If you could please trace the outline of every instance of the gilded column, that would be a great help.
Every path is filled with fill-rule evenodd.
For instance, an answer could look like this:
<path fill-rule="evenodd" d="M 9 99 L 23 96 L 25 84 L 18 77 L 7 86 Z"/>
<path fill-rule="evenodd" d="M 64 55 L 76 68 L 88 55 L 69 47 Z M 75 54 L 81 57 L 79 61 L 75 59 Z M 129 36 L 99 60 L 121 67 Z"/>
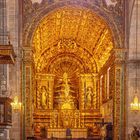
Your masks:
<path fill-rule="evenodd" d="M 93 105 L 92 103 L 93 109 L 98 109 L 99 107 L 99 102 L 98 89 L 98 76 L 95 72 L 93 75 L 92 73 L 93 85 Z"/>
<path fill-rule="evenodd" d="M 85 106 L 85 101 L 84 96 L 86 88 L 86 80 L 84 76 L 85 75 L 81 75 L 80 86 L 80 110 L 84 110 Z"/>
<path fill-rule="evenodd" d="M 97 102 L 96 106 L 98 110 L 100 108 L 101 104 L 100 90 L 100 85 L 99 74 L 96 78 L 96 95 L 97 99 L 96 97 Z"/>
<path fill-rule="evenodd" d="M 49 95 L 49 109 L 53 109 L 53 93 L 54 79 L 54 75 L 50 74 L 47 74 L 48 83 Z"/>

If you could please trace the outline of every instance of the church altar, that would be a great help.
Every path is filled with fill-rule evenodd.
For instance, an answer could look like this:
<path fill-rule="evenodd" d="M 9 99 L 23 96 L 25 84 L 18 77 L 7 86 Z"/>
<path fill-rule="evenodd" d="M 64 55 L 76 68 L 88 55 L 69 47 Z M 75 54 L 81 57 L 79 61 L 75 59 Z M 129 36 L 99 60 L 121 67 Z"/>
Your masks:
<path fill-rule="evenodd" d="M 48 138 L 54 137 L 57 138 L 66 138 L 66 129 L 62 129 L 58 128 L 60 129 L 50 129 L 46 130 L 49 132 L 47 132 Z M 78 128 L 74 129 L 69 129 L 71 130 L 71 134 L 72 138 L 87 138 L 87 129 L 83 128 Z"/>
<path fill-rule="evenodd" d="M 42 79 L 42 83 L 41 81 L 37 79 L 38 85 L 41 85 L 38 88 L 36 100 L 36 107 L 37 107 L 34 113 L 34 132 L 35 136 L 39 136 L 44 135 L 45 138 L 44 129 L 46 132 L 47 138 L 55 137 L 56 138 L 66 138 L 66 134 L 67 128 L 70 128 L 70 132 L 71 131 L 69 136 L 73 138 L 87 138 L 87 133 L 88 133 L 86 128 L 90 128 L 92 131 L 93 123 L 96 121 L 100 119 L 99 112 L 98 110 L 93 107 L 97 107 L 93 104 L 94 100 L 92 100 L 95 93 L 94 92 L 94 88 L 89 81 L 94 81 L 90 78 L 92 77 L 88 75 L 87 76 L 88 81 L 85 88 L 83 81 L 84 80 L 81 80 L 81 84 L 79 88 L 77 88 L 73 82 L 73 80 L 70 76 L 68 72 L 63 72 L 60 77 L 59 76 L 57 80 L 55 83 L 51 83 L 54 81 L 47 81 L 50 79 L 54 79 L 54 75 L 48 74 L 46 76 L 46 80 Z M 85 78 L 85 76 L 81 75 L 81 79 Z M 86 90 L 86 94 L 82 92 Z M 45 75 L 43 75 L 44 79 Z M 38 76 L 41 77 L 41 75 Z M 95 129 L 97 129 L 96 126 Z"/>

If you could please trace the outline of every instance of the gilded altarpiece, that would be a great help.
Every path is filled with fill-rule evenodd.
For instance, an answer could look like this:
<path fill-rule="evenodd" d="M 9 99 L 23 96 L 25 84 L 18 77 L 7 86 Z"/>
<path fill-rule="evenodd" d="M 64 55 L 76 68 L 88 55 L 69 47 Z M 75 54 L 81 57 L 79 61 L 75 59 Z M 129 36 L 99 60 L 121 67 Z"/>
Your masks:
<path fill-rule="evenodd" d="M 56 75 L 50 74 L 41 74 L 37 73 L 35 77 L 36 85 L 35 83 L 34 94 L 34 135 L 39 136 L 42 128 L 47 129 L 50 131 L 58 129 L 71 128 L 73 129 L 76 128 L 86 129 L 92 127 L 92 123 L 97 121 L 97 115 L 100 120 L 99 111 L 97 107 L 97 103 L 100 101 L 97 101 L 97 95 L 96 82 L 97 84 L 96 78 L 97 74 L 81 74 L 79 80 L 79 85 L 78 90 L 74 90 L 72 82 L 71 83 L 72 79 L 68 78 L 68 74 L 64 73 L 61 78 L 57 79 Z M 78 92 L 77 94 L 74 92 Z"/>
<path fill-rule="evenodd" d="M 24 0 L 25 3 L 24 8 L 24 41 L 25 45 L 34 43 L 33 48 L 37 50 L 37 53 L 35 53 L 35 58 L 37 73 L 44 69 L 45 64 L 49 64 L 48 67 L 54 67 L 49 63 L 47 61 L 52 59 L 52 57 L 57 58 L 52 54 L 58 55 L 61 53 L 65 54 L 64 57 L 69 62 L 74 62 L 78 61 L 73 57 L 76 56 L 82 60 L 82 68 L 88 71 L 84 73 L 80 73 L 78 90 L 77 91 L 79 99 L 78 103 L 79 107 L 73 109 L 69 109 L 74 105 L 74 99 L 72 103 L 71 101 L 73 97 L 65 99 L 71 104 L 63 103 L 64 98 L 60 96 L 60 102 L 61 104 L 59 108 L 53 101 L 59 101 L 58 97 L 53 95 L 58 92 L 55 91 L 55 86 L 50 88 L 50 84 L 55 85 L 56 81 L 48 82 L 47 78 L 35 75 L 37 76 L 35 78 L 31 77 L 33 68 L 32 67 L 32 61 L 23 63 L 23 103 L 25 104 L 25 108 L 24 113 L 29 110 L 29 112 L 24 115 L 26 122 L 23 122 L 23 125 L 27 123 L 31 125 L 35 134 L 39 135 L 42 128 L 51 128 L 51 129 L 64 127 L 65 128 L 69 127 L 72 128 L 87 128 L 95 122 L 100 121 L 95 119 L 96 118 L 100 119 L 101 117 L 100 111 L 98 110 L 100 97 L 99 92 L 100 87 L 98 82 L 96 76 L 91 74 L 94 71 L 96 74 L 97 70 L 94 62 L 96 61 L 98 65 L 99 70 L 103 67 L 107 60 L 110 55 L 110 51 L 115 47 L 122 47 L 124 37 L 123 36 L 123 8 L 124 2 L 119 0 L 111 3 L 114 5 L 110 5 L 107 0 L 95 1 L 84 1 L 78 0 L 76 3 L 75 0 L 70 0 L 53 1 L 48 4 L 48 1 L 44 1 L 40 4 L 32 4 L 32 2 L 28 0 Z M 114 113 L 114 139 L 116 140 L 120 135 L 120 139 L 123 140 L 124 137 L 119 133 L 123 133 L 123 124 L 120 120 L 124 120 L 123 115 L 124 102 L 123 98 L 124 94 L 124 87 L 121 87 L 121 85 L 124 81 L 124 69 L 123 65 L 117 66 L 116 65 L 113 67 L 113 71 L 111 75 L 113 82 L 110 83 L 111 96 L 114 98 L 114 107 L 113 105 Z M 87 27 L 91 28 L 85 28 L 84 22 L 80 22 L 81 26 L 84 30 L 79 30 L 81 34 L 74 32 L 79 29 L 78 27 L 79 21 L 83 21 L 86 19 L 90 19 L 87 16 L 89 12 L 82 12 L 79 9 L 75 14 L 70 15 L 76 8 L 68 8 L 64 9 L 62 7 L 66 7 L 70 4 L 70 6 L 78 8 L 78 6 L 83 7 L 82 11 L 86 7 L 85 9 L 90 9 L 96 13 L 91 21 Z M 38 39 L 34 38 L 34 39 L 37 44 L 31 41 L 36 27 L 39 21 L 44 18 L 44 13 L 49 15 L 48 13 L 55 9 L 60 9 L 62 8 L 59 12 L 61 14 L 56 13 L 56 18 L 49 20 L 47 17 L 44 21 L 38 29 L 36 33 Z M 100 28 L 104 35 L 109 32 L 107 39 L 105 36 L 105 40 L 102 40 L 103 44 L 99 42 L 94 42 L 100 33 L 99 32 Z M 112 31 L 108 30 L 104 30 L 106 26 L 100 19 L 96 14 L 104 18 L 110 27 Z M 72 37 L 76 35 L 80 35 L 75 37 L 77 41 L 82 43 L 78 43 L 72 40 L 72 46 L 67 44 L 67 40 Z M 45 39 L 50 43 L 43 42 L 38 35 L 42 35 L 46 32 Z M 45 48 L 44 54 L 41 52 L 40 54 L 42 57 L 37 60 L 39 51 L 42 51 L 43 47 Z M 33 109 L 29 109 L 27 105 L 34 105 L 34 114 L 32 115 Z M 67 56 L 70 51 L 73 54 L 72 57 Z M 61 23 L 64 23 L 60 29 L 59 24 L 59 19 Z M 55 26 L 57 32 L 54 35 L 53 31 Z M 69 91 L 68 84 L 65 83 L 67 91 Z M 27 60 L 33 57 L 30 54 Z M 62 45 L 66 42 L 65 46 L 61 47 L 61 43 Z M 74 21 L 73 24 L 68 20 Z M 33 83 L 34 90 L 32 90 L 32 85 Z M 110 36 L 110 33 L 113 33 L 113 36 Z M 40 30 L 42 25 L 43 29 L 44 30 Z M 62 122 L 61 118 L 65 118 Z M 49 35 L 53 35 L 55 36 L 50 37 Z M 112 38 L 115 40 L 112 43 Z M 93 51 L 93 54 L 88 53 Z M 65 10 L 68 12 L 61 12 Z M 47 45 L 49 47 L 46 49 L 45 49 Z M 30 73 L 31 75 L 29 77 L 28 73 Z M 26 84 L 26 77 L 28 81 Z M 29 129 L 24 127 L 27 131 Z M 89 51 L 86 50 L 90 47 Z M 83 17 L 87 17 L 87 18 L 83 19 Z M 52 22 L 57 20 L 58 22 Z M 87 68 L 83 68 L 83 64 L 85 67 Z M 59 1 L 61 3 L 59 6 Z M 55 42 L 57 44 L 52 44 Z M 111 87 L 112 83 L 114 85 Z M 32 118 L 29 116 L 34 116 Z M 62 29 L 62 32 L 59 30 Z M 23 59 L 26 61 L 26 58 Z M 56 25 L 53 23 L 57 23 Z M 95 28 L 95 30 L 91 30 Z M 103 55 L 107 53 L 107 55 Z M 54 62 L 56 63 L 60 61 Z M 41 75 L 42 73 L 38 74 Z M 29 91 L 28 86 L 30 89 Z M 63 59 L 59 58 L 61 60 Z"/>

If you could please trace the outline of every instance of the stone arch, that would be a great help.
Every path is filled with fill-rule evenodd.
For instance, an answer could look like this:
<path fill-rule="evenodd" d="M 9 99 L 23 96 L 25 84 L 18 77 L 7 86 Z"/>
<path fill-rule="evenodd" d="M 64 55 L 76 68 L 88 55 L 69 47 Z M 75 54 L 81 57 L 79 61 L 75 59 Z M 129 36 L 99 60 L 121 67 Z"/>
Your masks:
<path fill-rule="evenodd" d="M 61 4 L 58 3 L 51 6 L 47 8 L 44 6 L 42 9 L 38 10 L 30 20 L 29 22 L 24 25 L 26 25 L 24 29 L 25 33 L 24 31 L 24 38 L 25 36 L 24 41 L 23 40 L 25 46 L 31 47 L 33 34 L 36 28 L 39 24 L 41 20 L 42 19 L 47 15 L 55 10 L 56 11 L 58 10 L 56 9 L 62 8 L 69 5 L 68 4 L 67 2 L 61 2 Z M 96 14 L 103 19 L 104 19 L 105 23 L 107 23 L 107 24 L 109 27 L 112 33 L 113 37 L 113 42 L 114 48 L 119 48 L 123 47 L 122 45 L 123 43 L 120 38 L 121 38 L 121 33 L 120 33 L 118 28 L 114 20 L 112 19 L 114 18 L 109 17 L 107 12 L 105 10 L 101 9 L 97 6 L 94 5 L 92 6 L 87 3 L 81 2 L 77 4 L 73 2 L 75 1 L 73 0 L 74 1 L 69 1 L 70 6 L 82 7 L 83 8 L 89 9 L 94 13 Z M 79 5 L 79 6 L 76 5 L 80 4 Z M 119 74 L 119 71 L 118 72 Z"/>

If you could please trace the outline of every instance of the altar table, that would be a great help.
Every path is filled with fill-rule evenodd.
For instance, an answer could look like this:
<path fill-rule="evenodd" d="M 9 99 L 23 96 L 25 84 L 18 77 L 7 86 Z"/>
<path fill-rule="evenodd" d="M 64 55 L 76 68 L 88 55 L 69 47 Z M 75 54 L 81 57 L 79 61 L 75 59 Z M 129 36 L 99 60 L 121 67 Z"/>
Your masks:
<path fill-rule="evenodd" d="M 60 138 L 66 138 L 66 129 L 48 129 L 47 132 L 48 138 L 53 138 L 51 137 Z M 71 137 L 74 138 L 87 138 L 87 129 L 83 128 L 78 128 L 74 129 L 70 129 L 71 131 Z"/>

